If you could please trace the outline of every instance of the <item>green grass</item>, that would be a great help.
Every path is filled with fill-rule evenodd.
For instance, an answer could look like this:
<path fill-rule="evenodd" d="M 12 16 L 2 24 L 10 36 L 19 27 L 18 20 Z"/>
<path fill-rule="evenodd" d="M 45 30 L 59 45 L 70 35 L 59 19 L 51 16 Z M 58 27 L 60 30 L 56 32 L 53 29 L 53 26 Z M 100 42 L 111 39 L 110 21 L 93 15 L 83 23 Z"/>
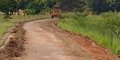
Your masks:
<path fill-rule="evenodd" d="M 23 16 L 12 15 L 12 19 L 9 19 L 9 21 L 6 21 L 4 20 L 2 15 L 0 15 L 0 46 L 2 44 L 2 40 L 1 39 L 5 32 L 7 32 L 9 28 L 13 26 L 16 22 L 24 21 L 28 21 L 34 19 L 47 18 L 50 16 L 39 15 L 35 15 Z"/>
<path fill-rule="evenodd" d="M 90 37 L 94 42 L 100 45 L 105 47 L 110 50 L 113 54 L 118 54 L 119 56 L 120 52 L 120 14 L 115 12 L 109 12 L 107 13 L 103 13 L 99 15 L 95 15 L 85 16 L 84 14 L 80 13 L 71 13 L 63 14 L 63 18 L 59 21 L 58 26 L 59 27 L 65 30 L 70 30 L 68 31 L 74 32 L 78 34 L 82 34 L 82 35 Z"/>

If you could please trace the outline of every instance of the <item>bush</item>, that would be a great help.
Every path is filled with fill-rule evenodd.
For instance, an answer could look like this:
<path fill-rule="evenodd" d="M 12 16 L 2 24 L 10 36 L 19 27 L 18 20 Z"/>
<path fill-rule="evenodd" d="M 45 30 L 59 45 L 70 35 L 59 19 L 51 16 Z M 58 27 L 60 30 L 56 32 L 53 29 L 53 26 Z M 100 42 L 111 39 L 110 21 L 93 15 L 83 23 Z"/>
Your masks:
<path fill-rule="evenodd" d="M 34 8 L 33 10 L 29 9 L 25 9 L 25 13 L 28 15 L 34 15 L 36 10 Z"/>
<path fill-rule="evenodd" d="M 30 3 L 29 3 L 26 9 L 27 10 L 25 10 L 28 15 L 39 14 L 43 7 L 44 6 L 41 6 L 38 4 L 34 2 Z"/>
<path fill-rule="evenodd" d="M 43 9 L 40 13 L 44 15 L 44 14 L 49 13 L 51 13 L 51 8 L 47 7 L 48 8 Z"/>

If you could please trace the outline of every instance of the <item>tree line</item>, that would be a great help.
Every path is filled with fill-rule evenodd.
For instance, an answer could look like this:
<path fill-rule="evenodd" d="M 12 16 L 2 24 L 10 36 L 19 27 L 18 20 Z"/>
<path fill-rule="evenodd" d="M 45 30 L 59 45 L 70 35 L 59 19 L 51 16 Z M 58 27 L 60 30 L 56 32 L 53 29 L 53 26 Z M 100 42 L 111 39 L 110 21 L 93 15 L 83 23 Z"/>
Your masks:
<path fill-rule="evenodd" d="M 60 5 L 62 10 L 65 11 L 78 11 L 82 12 L 86 10 L 94 12 L 97 14 L 99 14 L 103 12 L 114 11 L 115 11 L 119 12 L 120 10 L 120 0 L 1 0 L 0 3 L 0 11 L 6 14 L 10 14 L 8 13 L 11 12 L 18 11 L 20 9 L 25 10 L 25 11 L 29 13 L 27 14 L 38 14 L 44 10 L 46 9 L 50 9 L 55 5 L 57 4 Z"/>
<path fill-rule="evenodd" d="M 103 12 L 114 11 L 119 12 L 120 10 L 120 0 L 62 0 L 61 3 L 63 9 L 73 11 L 81 11 L 82 12 L 86 10 L 89 10 L 96 13 L 97 14 L 99 14 Z"/>
<path fill-rule="evenodd" d="M 24 10 L 26 10 L 28 13 L 30 12 L 30 14 L 36 14 L 40 13 L 43 9 L 49 8 L 53 8 L 51 7 L 56 4 L 56 0 L 1 0 L 0 3 L 0 11 L 6 14 L 9 14 L 9 12 L 15 12 L 19 10 L 19 9 Z M 29 11 L 29 12 L 28 12 L 28 11 Z"/>

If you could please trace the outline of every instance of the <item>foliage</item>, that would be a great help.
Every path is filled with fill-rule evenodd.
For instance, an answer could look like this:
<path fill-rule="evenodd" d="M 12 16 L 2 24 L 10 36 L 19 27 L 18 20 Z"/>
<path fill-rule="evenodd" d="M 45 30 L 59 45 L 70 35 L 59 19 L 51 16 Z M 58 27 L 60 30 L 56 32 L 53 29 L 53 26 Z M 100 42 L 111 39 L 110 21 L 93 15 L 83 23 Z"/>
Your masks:
<path fill-rule="evenodd" d="M 60 3 L 63 10 L 72 11 L 83 11 L 87 9 L 90 9 L 97 14 L 99 14 L 103 12 L 114 11 L 115 11 L 119 12 L 120 10 L 120 0 L 61 0 Z"/>
<path fill-rule="evenodd" d="M 26 9 L 27 14 L 31 15 L 32 14 L 38 14 L 39 13 L 41 8 L 39 7 L 41 6 L 34 2 L 30 3 L 29 3 Z"/>
<path fill-rule="evenodd" d="M 44 8 L 50 7 L 51 9 L 56 3 L 56 1 L 54 0 L 45 0 L 44 3 L 44 5 L 45 3 Z"/>
<path fill-rule="evenodd" d="M 120 11 L 120 7 L 119 9 L 120 5 L 120 0 L 107 0 L 107 2 L 109 5 L 112 11 L 116 10 L 114 11 Z"/>
<path fill-rule="evenodd" d="M 24 10 L 30 8 L 31 10 L 31 7 L 34 11 L 35 10 L 37 11 L 34 13 L 38 13 L 47 8 L 51 8 L 55 5 L 57 4 L 62 6 L 60 7 L 65 11 L 79 11 L 81 12 L 87 9 L 89 9 L 96 13 L 97 14 L 99 14 L 103 12 L 114 11 L 115 11 L 119 12 L 120 10 L 120 0 L 1 0 L 0 3 L 0 11 L 1 11 L 8 14 L 8 12 L 18 11 L 20 9 Z"/>
<path fill-rule="evenodd" d="M 108 3 L 107 4 L 106 0 L 94 0 L 91 5 L 92 10 L 96 12 L 98 14 L 102 12 L 106 12 L 110 10 Z"/>
<path fill-rule="evenodd" d="M 83 0 L 61 0 L 61 6 L 63 10 L 72 11 L 77 11 L 75 10 L 79 11 L 83 11 L 86 5 L 85 1 Z"/>
<path fill-rule="evenodd" d="M 28 15 L 35 15 L 36 10 L 34 9 L 25 9 L 25 13 Z"/>
<path fill-rule="evenodd" d="M 8 15 L 10 11 L 12 14 L 12 12 L 17 11 L 20 9 L 25 10 L 32 13 L 29 14 L 36 14 L 37 14 L 41 12 L 43 10 L 47 8 L 52 8 L 54 4 L 55 5 L 59 0 L 58 1 L 56 0 L 1 0 L 0 3 L 0 11 L 1 11 Z M 35 13 L 33 13 L 33 12 L 34 12 Z"/>
<path fill-rule="evenodd" d="M 18 9 L 22 9 L 22 10 L 26 9 L 28 4 L 29 4 L 29 1 L 25 0 L 17 0 L 16 4 L 17 2 L 16 8 Z"/>
<path fill-rule="evenodd" d="M 16 5 L 16 1 L 14 0 L 1 0 L 0 3 L 0 11 L 4 12 L 5 14 L 9 14 L 9 12 L 13 12 L 15 9 Z"/>
<path fill-rule="evenodd" d="M 120 0 L 88 0 L 90 1 L 87 0 L 86 3 L 89 3 L 87 4 L 89 8 L 90 8 L 95 12 L 98 14 L 102 13 L 102 12 L 115 11 L 120 11 L 120 7 L 119 9 L 120 5 Z"/>

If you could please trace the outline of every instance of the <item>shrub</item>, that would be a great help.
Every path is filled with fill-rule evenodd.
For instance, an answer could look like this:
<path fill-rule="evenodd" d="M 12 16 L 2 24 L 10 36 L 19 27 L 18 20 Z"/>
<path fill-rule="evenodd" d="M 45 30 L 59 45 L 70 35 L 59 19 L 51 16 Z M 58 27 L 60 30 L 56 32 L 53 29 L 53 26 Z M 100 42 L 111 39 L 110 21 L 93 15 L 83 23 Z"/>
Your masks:
<path fill-rule="evenodd" d="M 25 9 L 25 13 L 28 15 L 34 15 L 35 13 L 35 9 L 31 10 L 32 9 Z"/>
<path fill-rule="evenodd" d="M 26 12 L 29 14 L 27 15 L 39 14 L 40 12 L 43 8 L 44 7 L 34 2 L 30 3 L 29 3 L 26 9 Z"/>

